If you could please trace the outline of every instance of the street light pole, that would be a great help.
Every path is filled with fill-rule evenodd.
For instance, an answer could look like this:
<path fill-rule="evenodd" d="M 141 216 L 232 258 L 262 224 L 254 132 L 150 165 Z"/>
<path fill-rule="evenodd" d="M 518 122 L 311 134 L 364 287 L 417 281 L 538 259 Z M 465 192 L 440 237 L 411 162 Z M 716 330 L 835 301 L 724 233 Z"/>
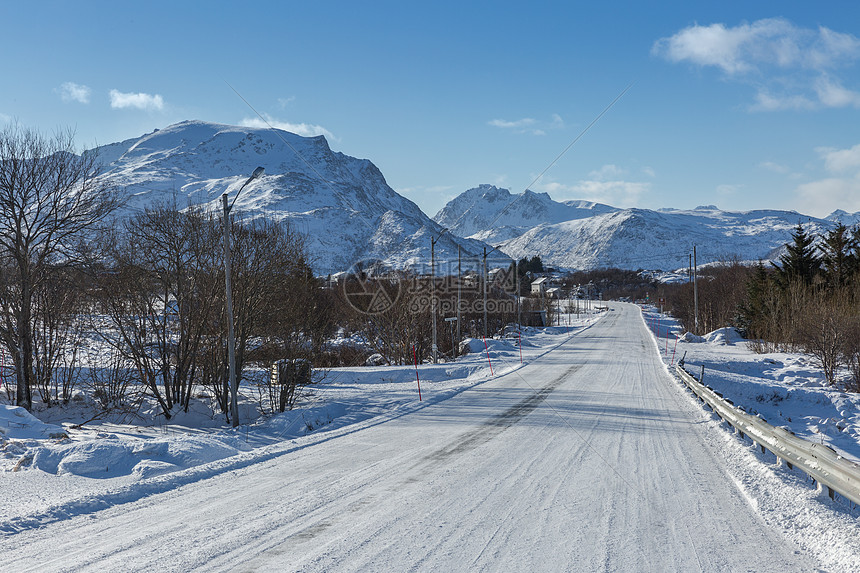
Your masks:
<path fill-rule="evenodd" d="M 697 278 L 697 267 L 696 248 L 696 244 L 693 247 L 693 279 L 694 301 L 694 333 L 698 336 L 699 328 L 698 301 Z"/>
<path fill-rule="evenodd" d="M 222 194 L 223 214 L 223 241 L 225 264 L 226 307 L 228 331 L 228 372 L 231 398 L 230 411 L 231 423 L 234 428 L 238 426 L 238 386 L 235 368 L 235 339 L 233 315 L 233 305 L 231 279 L 232 269 L 230 247 L 230 232 L 229 215 L 233 205 L 244 187 L 253 180 L 261 176 L 264 172 L 264 167 L 258 167 L 249 178 L 240 188 L 232 203 L 228 205 L 228 193 Z"/>
<path fill-rule="evenodd" d="M 437 319 L 435 285 L 436 280 L 435 269 L 435 243 L 449 230 L 445 227 L 435 238 L 431 237 L 431 302 L 432 324 L 432 348 L 433 364 L 437 363 L 438 348 L 437 343 Z"/>
<path fill-rule="evenodd" d="M 461 248 L 458 242 L 458 267 L 457 290 L 457 318 L 456 322 L 457 326 L 455 347 L 454 351 L 456 356 L 458 355 L 459 351 L 458 347 L 461 339 L 461 285 L 462 280 L 461 271 Z"/>
<path fill-rule="evenodd" d="M 518 268 L 518 263 L 515 257 L 514 259 L 515 286 L 516 295 L 517 321 L 517 331 L 520 333 L 521 329 L 520 288 L 520 282 Z"/>

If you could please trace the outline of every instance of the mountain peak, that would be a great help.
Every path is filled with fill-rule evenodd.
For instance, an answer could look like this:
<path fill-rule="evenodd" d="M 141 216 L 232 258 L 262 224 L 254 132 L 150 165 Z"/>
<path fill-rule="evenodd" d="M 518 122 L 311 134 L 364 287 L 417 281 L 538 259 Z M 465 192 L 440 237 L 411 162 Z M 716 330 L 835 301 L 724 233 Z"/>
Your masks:
<path fill-rule="evenodd" d="M 157 203 L 173 203 L 181 207 L 199 205 L 208 210 L 218 210 L 222 193 L 237 191 L 258 165 L 265 168 L 265 176 L 250 182 L 236 201 L 236 211 L 250 219 L 263 216 L 279 221 L 288 220 L 293 227 L 306 237 L 308 254 L 316 272 L 343 271 L 357 261 L 370 257 L 383 260 L 391 266 L 400 267 L 429 257 L 430 242 L 423 239 L 428 229 L 438 228 L 416 205 L 390 188 L 379 169 L 369 160 L 356 158 L 331 150 L 324 136 L 306 137 L 280 130 L 226 125 L 189 119 L 135 138 L 105 146 L 96 151 L 104 165 L 104 176 L 128 192 L 125 208 L 128 215 Z M 436 246 L 438 254 L 456 256 L 458 242 L 468 252 L 477 252 L 481 247 L 472 241 L 450 237 Z"/>
<path fill-rule="evenodd" d="M 462 237 L 470 237 L 492 242 L 496 242 L 517 236 L 538 225 L 558 222 L 592 216 L 597 213 L 615 211 L 615 208 L 595 203 L 578 202 L 571 204 L 554 201 L 548 193 L 536 193 L 528 189 L 520 194 L 511 194 L 508 189 L 499 188 L 492 185 L 484 184 L 464 192 L 449 202 L 433 219 L 442 226 L 450 228 L 451 232 Z"/>

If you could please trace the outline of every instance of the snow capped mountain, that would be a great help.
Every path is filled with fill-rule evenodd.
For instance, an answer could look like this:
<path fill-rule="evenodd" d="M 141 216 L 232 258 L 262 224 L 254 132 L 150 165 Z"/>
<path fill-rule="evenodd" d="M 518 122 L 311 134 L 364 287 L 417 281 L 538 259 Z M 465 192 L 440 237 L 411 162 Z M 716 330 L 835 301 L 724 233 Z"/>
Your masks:
<path fill-rule="evenodd" d="M 860 224 L 860 212 L 850 213 L 843 210 L 836 210 L 825 218 L 825 220 L 837 223 L 841 223 L 849 227 Z"/>
<path fill-rule="evenodd" d="M 128 200 L 124 207 L 129 214 L 158 202 L 175 202 L 180 208 L 197 204 L 220 211 L 220 196 L 228 191 L 231 200 L 257 166 L 265 167 L 265 175 L 247 185 L 236 200 L 234 213 L 250 218 L 264 215 L 275 220 L 287 220 L 305 236 L 314 271 L 320 274 L 344 270 L 361 259 L 378 258 L 392 266 L 427 265 L 430 258 L 430 237 L 438 235 L 443 229 L 427 217 L 418 206 L 390 188 L 379 170 L 370 160 L 354 158 L 331 150 L 324 136 L 306 137 L 279 130 L 230 126 L 197 121 L 185 121 L 137 138 L 98 148 L 99 157 L 105 167 L 105 175 L 126 191 Z M 436 243 L 437 256 L 456 259 L 458 243 L 467 252 L 477 253 L 483 245 L 447 233 Z"/>
<path fill-rule="evenodd" d="M 555 202 L 547 193 L 535 193 L 529 190 L 519 194 L 511 194 L 509 190 L 484 184 L 463 193 L 451 201 L 433 217 L 434 221 L 447 228 L 453 233 L 462 237 L 470 237 L 494 244 L 514 238 L 539 225 L 557 223 L 617 211 L 614 207 L 586 201 Z"/>
<path fill-rule="evenodd" d="M 547 193 L 538 194 L 527 191 L 519 196 L 490 185 L 482 185 L 463 193 L 448 203 L 434 218 L 436 222 L 451 229 L 454 233 L 496 245 L 507 255 L 518 258 L 540 255 L 544 263 L 560 268 L 589 269 L 608 267 L 669 270 L 687 267 L 692 249 L 696 244 L 698 263 L 737 260 L 777 259 L 798 223 L 813 233 L 824 233 L 839 219 L 851 226 L 857 216 L 838 211 L 826 219 L 817 219 L 791 211 L 761 210 L 746 212 L 726 212 L 713 205 L 702 205 L 690 211 L 666 208 L 655 211 L 643 209 L 621 209 L 588 201 L 554 201 Z"/>
<path fill-rule="evenodd" d="M 784 245 L 791 241 L 791 232 L 800 222 L 809 232 L 822 233 L 832 227 L 832 223 L 789 211 L 767 210 L 744 212 L 724 212 L 710 205 L 689 211 L 666 209 L 660 211 L 629 209 L 561 223 L 538 226 L 518 237 L 502 243 L 502 251 L 513 257 L 540 255 L 544 262 L 554 266 L 575 269 L 591 269 L 605 267 L 616 267 L 628 269 L 675 269 L 687 267 L 693 246 L 697 246 L 698 264 L 737 259 L 751 261 L 776 258 Z"/>

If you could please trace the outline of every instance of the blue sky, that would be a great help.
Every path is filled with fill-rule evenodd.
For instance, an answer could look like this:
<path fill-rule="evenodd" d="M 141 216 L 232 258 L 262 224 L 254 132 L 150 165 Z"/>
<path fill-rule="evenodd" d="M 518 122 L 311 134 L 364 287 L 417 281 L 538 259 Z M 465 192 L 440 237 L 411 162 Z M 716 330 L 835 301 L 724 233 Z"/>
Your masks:
<path fill-rule="evenodd" d="M 13 121 L 48 132 L 62 126 L 74 128 L 81 148 L 123 140 L 187 119 L 256 126 L 262 116 L 272 124 L 304 135 L 325 134 L 335 150 L 374 161 L 393 188 L 433 215 L 448 200 L 470 187 L 489 182 L 521 193 L 628 85 L 631 89 L 530 188 L 560 199 L 590 199 L 620 207 L 687 208 L 710 203 L 727 210 L 790 209 L 821 217 L 837 208 L 860 212 L 860 13 L 854 1 L 600 2 L 186 2 L 2 1 L 0 123 Z"/>

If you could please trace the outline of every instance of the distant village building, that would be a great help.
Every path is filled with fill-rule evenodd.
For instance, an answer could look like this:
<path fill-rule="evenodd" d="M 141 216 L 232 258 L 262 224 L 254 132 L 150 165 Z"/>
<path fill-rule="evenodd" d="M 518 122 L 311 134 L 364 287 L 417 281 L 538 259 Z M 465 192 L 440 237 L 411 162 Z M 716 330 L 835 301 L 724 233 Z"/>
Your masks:
<path fill-rule="evenodd" d="M 545 296 L 547 289 L 550 285 L 549 277 L 541 277 L 531 282 L 531 294 L 541 296 Z"/>

